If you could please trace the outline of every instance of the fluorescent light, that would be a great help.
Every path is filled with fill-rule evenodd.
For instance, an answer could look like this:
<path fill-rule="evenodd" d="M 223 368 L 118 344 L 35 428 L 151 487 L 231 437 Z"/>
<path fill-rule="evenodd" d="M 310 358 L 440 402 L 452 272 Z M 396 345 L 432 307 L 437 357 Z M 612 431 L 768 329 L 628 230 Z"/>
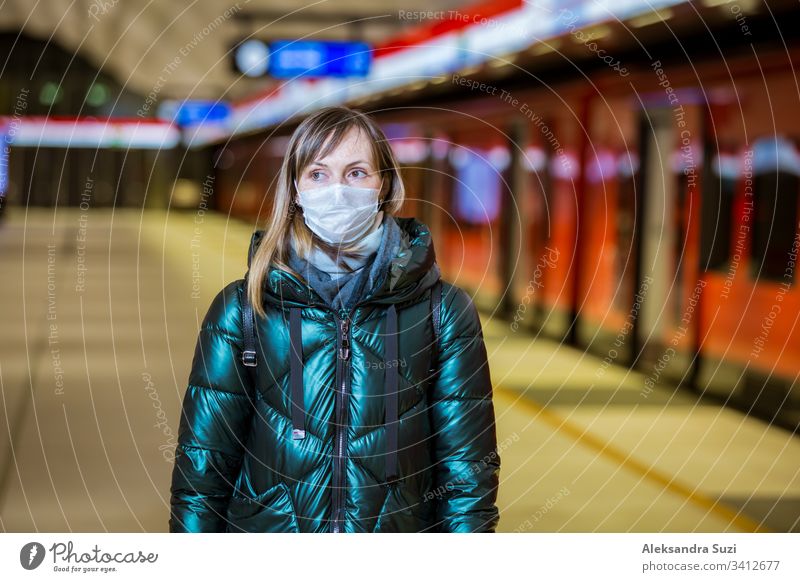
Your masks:
<path fill-rule="evenodd" d="M 537 55 L 541 55 L 549 53 L 554 52 L 562 45 L 561 41 L 556 39 L 552 39 L 549 43 L 544 42 L 538 43 L 532 46 L 528 51 L 530 54 Z"/>
<path fill-rule="evenodd" d="M 672 11 L 668 8 L 663 9 L 640 15 L 629 20 L 628 23 L 634 27 L 639 28 L 667 20 L 673 16 Z"/>
<path fill-rule="evenodd" d="M 575 42 L 582 44 L 585 42 L 587 37 L 591 40 L 595 40 L 609 36 L 611 33 L 611 29 L 605 25 L 599 25 L 597 26 L 591 27 L 581 30 L 583 37 L 579 39 L 577 36 L 572 37 Z"/>
<path fill-rule="evenodd" d="M 489 66 L 495 68 L 501 68 L 512 65 L 517 59 L 517 54 L 509 54 L 503 56 L 492 59 L 489 63 Z"/>

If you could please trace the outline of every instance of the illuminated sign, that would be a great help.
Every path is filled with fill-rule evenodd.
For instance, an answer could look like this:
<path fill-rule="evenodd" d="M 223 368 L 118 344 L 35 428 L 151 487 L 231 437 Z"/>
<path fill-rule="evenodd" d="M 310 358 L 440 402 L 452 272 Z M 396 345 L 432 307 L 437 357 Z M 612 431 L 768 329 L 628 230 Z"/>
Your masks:
<path fill-rule="evenodd" d="M 266 44 L 262 41 L 255 39 L 250 39 L 237 46 L 234 50 L 234 63 L 237 71 L 249 77 L 259 77 L 264 76 L 267 72 L 269 60 L 269 50 Z"/>
<path fill-rule="evenodd" d="M 364 42 L 283 40 L 270 43 L 269 47 L 270 51 L 268 72 L 271 76 L 281 78 L 308 77 L 365 77 L 369 72 L 371 61 L 371 46 Z"/>
<path fill-rule="evenodd" d="M 167 149 L 175 147 L 180 141 L 180 129 L 171 123 L 153 120 L 142 120 L 134 118 L 115 118 L 101 119 L 90 117 L 81 118 L 28 116 L 21 119 L 10 145 L 17 147 L 111 148 Z"/>
<path fill-rule="evenodd" d="M 0 119 L 0 198 L 6 195 L 8 187 L 8 171 L 9 145 L 10 140 L 7 129 Z"/>
<path fill-rule="evenodd" d="M 220 122 L 226 120 L 231 111 L 228 104 L 220 101 L 188 100 L 183 101 L 173 100 L 166 100 L 159 105 L 158 118 L 183 126 L 199 123 L 205 123 Z"/>

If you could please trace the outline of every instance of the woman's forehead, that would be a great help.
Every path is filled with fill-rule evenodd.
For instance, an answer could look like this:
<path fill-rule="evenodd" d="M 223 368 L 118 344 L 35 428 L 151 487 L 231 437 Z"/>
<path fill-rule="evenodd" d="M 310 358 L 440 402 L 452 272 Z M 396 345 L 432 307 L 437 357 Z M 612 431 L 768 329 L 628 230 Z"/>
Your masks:
<path fill-rule="evenodd" d="M 373 156 L 373 149 L 368 137 L 357 127 L 351 127 L 342 137 L 338 144 L 324 157 L 316 157 L 312 158 L 311 162 L 320 162 L 327 163 L 328 161 L 347 162 L 361 160 L 371 163 Z M 322 147 L 322 151 L 325 150 L 328 142 L 332 137 L 332 135 L 327 138 Z"/>

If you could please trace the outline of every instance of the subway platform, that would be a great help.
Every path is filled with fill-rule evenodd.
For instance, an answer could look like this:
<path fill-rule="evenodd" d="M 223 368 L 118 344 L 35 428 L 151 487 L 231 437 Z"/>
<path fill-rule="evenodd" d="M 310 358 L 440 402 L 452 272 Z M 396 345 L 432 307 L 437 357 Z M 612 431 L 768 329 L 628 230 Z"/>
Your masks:
<path fill-rule="evenodd" d="M 0 362 L 0 532 L 166 532 L 169 513 L 169 483 L 181 403 L 193 355 L 196 331 L 212 299 L 225 284 L 243 275 L 251 226 L 222 215 L 156 211 L 15 208 L 0 226 L 2 327 Z M 643 375 L 615 365 L 598 374 L 601 359 L 547 339 L 512 330 L 508 322 L 482 316 L 493 381 L 501 471 L 499 532 L 800 532 L 800 440 L 789 432 L 663 384 L 645 392 Z"/>

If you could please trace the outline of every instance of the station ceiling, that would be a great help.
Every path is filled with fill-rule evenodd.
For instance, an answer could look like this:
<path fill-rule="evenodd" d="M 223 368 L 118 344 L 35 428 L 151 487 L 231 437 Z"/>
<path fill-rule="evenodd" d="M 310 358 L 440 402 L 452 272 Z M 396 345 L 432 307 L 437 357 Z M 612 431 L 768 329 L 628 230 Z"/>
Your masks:
<path fill-rule="evenodd" d="M 280 0 L 192 0 L 188 2 L 172 2 L 157 0 L 5 0 L 0 6 L 0 31 L 23 31 L 31 37 L 59 44 L 66 51 L 79 54 L 95 66 L 112 75 L 129 90 L 145 95 L 157 92 L 159 98 L 183 98 L 235 100 L 266 89 L 277 81 L 265 78 L 251 79 L 234 72 L 229 51 L 240 41 L 250 36 L 264 40 L 301 38 L 316 39 L 345 39 L 378 42 L 422 21 L 430 12 L 450 10 L 474 3 L 456 0 Z"/>

